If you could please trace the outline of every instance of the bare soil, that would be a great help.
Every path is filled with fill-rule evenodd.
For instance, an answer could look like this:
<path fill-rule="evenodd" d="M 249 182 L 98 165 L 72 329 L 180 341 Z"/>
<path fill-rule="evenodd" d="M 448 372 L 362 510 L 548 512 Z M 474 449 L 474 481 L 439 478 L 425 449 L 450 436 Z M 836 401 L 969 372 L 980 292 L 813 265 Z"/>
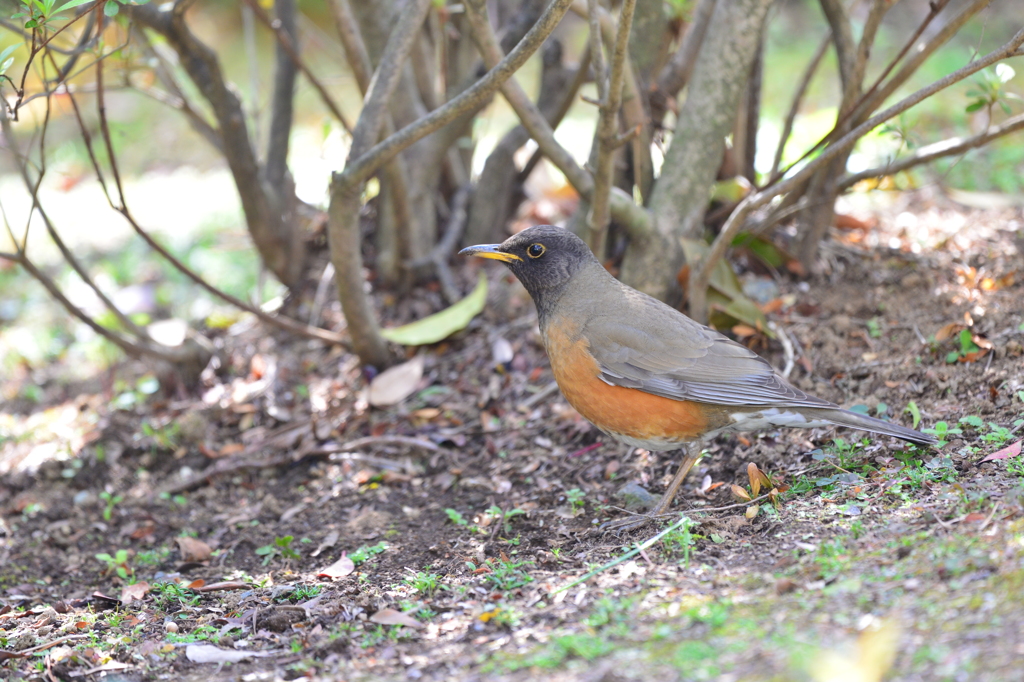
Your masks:
<path fill-rule="evenodd" d="M 153 369 L 130 363 L 73 389 L 53 378 L 44 384 L 47 406 L 0 403 L 0 677 L 5 679 L 248 680 L 309 678 L 359 680 L 1010 680 L 1024 654 L 1024 469 L 1018 456 L 981 463 L 983 457 L 1021 440 L 1024 402 L 1024 214 L 1013 208 L 968 209 L 923 191 L 899 195 L 886 207 L 842 207 L 874 227 L 837 231 L 825 247 L 826 272 L 806 282 L 739 260 L 768 294 L 769 316 L 791 346 L 759 334 L 746 339 L 803 389 L 846 406 L 862 405 L 910 425 L 915 404 L 923 429 L 944 422 L 952 429 L 942 450 L 915 450 L 899 442 L 849 432 L 781 431 L 725 437 L 712 442 L 676 502 L 692 523 L 578 585 L 578 579 L 628 552 L 676 519 L 621 536 L 599 529 L 647 491 L 659 495 L 677 464 L 673 454 L 630 450 L 604 437 L 547 388 L 552 381 L 528 297 L 503 271 L 486 266 L 492 286 L 487 310 L 464 333 L 425 350 L 425 376 L 412 397 L 389 409 L 370 408 L 365 397 L 368 375 L 344 352 L 239 325 L 217 336 L 218 359 L 193 394 L 123 396 Z M 391 324 L 417 318 L 441 307 L 437 292 L 426 291 L 405 302 L 381 301 Z M 747 485 L 750 462 L 766 472 L 781 494 L 752 509 L 731 491 Z M 351 573 L 334 579 L 317 575 L 344 555 L 358 560 Z M 468 290 L 477 266 L 459 266 Z M 962 328 L 980 345 L 961 347 Z M 506 343 L 514 356 L 497 366 Z"/>

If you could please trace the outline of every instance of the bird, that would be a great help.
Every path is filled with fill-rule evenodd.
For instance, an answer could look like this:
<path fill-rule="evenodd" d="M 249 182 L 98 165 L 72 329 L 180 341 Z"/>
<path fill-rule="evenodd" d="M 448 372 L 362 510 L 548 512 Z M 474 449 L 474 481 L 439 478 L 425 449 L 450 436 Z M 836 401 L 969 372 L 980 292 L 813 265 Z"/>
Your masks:
<path fill-rule="evenodd" d="M 500 243 L 469 246 L 458 253 L 501 261 L 518 278 L 536 304 L 540 332 L 556 382 L 568 403 L 602 432 L 628 445 L 654 451 L 682 450 L 683 457 L 678 470 L 657 504 L 644 516 L 616 524 L 616 530 L 632 530 L 667 512 L 688 472 L 699 458 L 705 441 L 723 433 L 789 427 L 805 428 L 840 426 L 891 436 L 921 446 L 935 445 L 938 439 L 918 431 L 848 410 L 790 385 L 768 362 L 747 347 L 690 318 L 674 308 L 617 280 L 598 260 L 585 242 L 568 229 L 540 224 L 526 229 Z"/>

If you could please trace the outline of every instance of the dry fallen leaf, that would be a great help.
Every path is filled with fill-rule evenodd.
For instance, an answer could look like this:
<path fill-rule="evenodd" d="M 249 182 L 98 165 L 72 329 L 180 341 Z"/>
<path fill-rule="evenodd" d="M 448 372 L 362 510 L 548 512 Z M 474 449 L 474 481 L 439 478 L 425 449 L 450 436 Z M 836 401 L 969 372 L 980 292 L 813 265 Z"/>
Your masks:
<path fill-rule="evenodd" d="M 417 629 L 424 627 L 424 624 L 417 620 L 407 613 L 403 613 L 393 609 L 386 608 L 378 611 L 369 617 L 369 620 L 376 623 L 390 625 L 399 625 Z"/>
<path fill-rule="evenodd" d="M 377 407 L 383 407 L 397 404 L 412 394 L 416 389 L 423 376 L 424 366 L 424 359 L 423 355 L 418 355 L 411 360 L 386 370 L 378 375 L 371 381 L 368 394 L 368 400 L 371 405 Z"/>
<path fill-rule="evenodd" d="M 1023 441 L 1018 441 L 989 455 L 980 461 L 985 462 L 1012 458 L 1021 454 Z"/>
<path fill-rule="evenodd" d="M 735 497 L 741 501 L 747 501 L 751 500 L 751 498 L 747 491 L 740 486 L 733 484 L 730 487 L 730 489 L 734 497 Z"/>
<path fill-rule="evenodd" d="M 232 663 L 242 661 L 257 655 L 257 652 L 224 649 L 211 645 L 190 644 L 186 648 L 186 656 L 188 660 L 198 663 Z"/>
<path fill-rule="evenodd" d="M 338 560 L 318 573 L 318 577 L 340 578 L 351 574 L 354 570 L 355 566 L 353 561 L 347 555 L 343 555 Z"/>
<path fill-rule="evenodd" d="M 121 593 L 121 600 L 124 605 L 128 605 L 135 600 L 141 600 L 147 594 L 150 589 L 149 583 L 145 581 L 141 581 L 134 584 L 124 586 Z"/>
<path fill-rule="evenodd" d="M 185 536 L 175 538 L 184 562 L 202 562 L 207 561 L 211 558 L 212 550 L 210 546 L 201 540 Z"/>
<path fill-rule="evenodd" d="M 752 505 L 746 509 L 745 516 L 746 519 L 752 519 L 756 517 L 758 513 L 759 509 L 759 505 Z"/>

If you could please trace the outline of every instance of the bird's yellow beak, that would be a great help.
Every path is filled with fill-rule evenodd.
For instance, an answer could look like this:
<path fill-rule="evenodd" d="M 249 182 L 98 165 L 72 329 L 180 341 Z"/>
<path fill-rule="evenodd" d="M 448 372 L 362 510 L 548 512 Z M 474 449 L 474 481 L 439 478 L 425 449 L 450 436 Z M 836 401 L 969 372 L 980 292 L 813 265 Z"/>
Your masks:
<path fill-rule="evenodd" d="M 474 256 L 497 260 L 507 263 L 515 261 L 522 261 L 521 257 L 500 250 L 501 244 L 492 244 L 488 245 L 479 245 L 468 247 L 460 251 L 458 255 L 469 256 Z"/>

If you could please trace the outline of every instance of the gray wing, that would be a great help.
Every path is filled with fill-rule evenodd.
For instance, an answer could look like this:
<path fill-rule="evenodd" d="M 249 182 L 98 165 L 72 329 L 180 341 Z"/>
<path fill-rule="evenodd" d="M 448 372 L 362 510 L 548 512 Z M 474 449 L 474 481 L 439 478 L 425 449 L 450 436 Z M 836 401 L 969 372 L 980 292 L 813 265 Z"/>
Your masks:
<path fill-rule="evenodd" d="M 630 319 L 615 319 L 602 315 L 589 319 L 583 331 L 589 339 L 601 339 L 600 343 L 591 343 L 590 350 L 602 370 L 601 378 L 607 383 L 635 389 L 672 399 L 731 405 L 775 407 L 836 407 L 831 403 L 809 395 L 791 386 L 778 376 L 769 363 L 747 348 L 691 320 L 672 308 L 637 292 L 630 292 Z"/>

